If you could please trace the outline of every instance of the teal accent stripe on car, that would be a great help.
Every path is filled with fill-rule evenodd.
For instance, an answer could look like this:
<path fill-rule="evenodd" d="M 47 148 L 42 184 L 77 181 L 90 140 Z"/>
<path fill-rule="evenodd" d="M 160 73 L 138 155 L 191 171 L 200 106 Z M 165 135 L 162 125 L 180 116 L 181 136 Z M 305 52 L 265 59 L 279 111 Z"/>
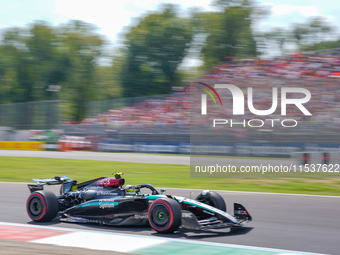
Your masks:
<path fill-rule="evenodd" d="M 163 195 L 149 195 L 151 196 L 147 196 L 143 198 L 150 199 L 157 199 L 164 198 L 167 196 Z"/>
<path fill-rule="evenodd" d="M 99 203 L 112 204 L 116 206 L 117 204 L 118 206 L 118 202 L 104 201 L 101 202 L 97 201 L 95 202 L 91 202 L 80 205 L 74 208 L 79 208 L 89 206 L 95 206 L 95 205 L 99 206 L 101 204 Z"/>

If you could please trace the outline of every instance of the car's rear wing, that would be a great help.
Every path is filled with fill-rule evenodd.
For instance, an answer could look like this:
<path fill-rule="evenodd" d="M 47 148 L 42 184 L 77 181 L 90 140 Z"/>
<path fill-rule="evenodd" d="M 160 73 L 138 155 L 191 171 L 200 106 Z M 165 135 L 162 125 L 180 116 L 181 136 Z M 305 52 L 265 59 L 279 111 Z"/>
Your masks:
<path fill-rule="evenodd" d="M 36 191 L 39 190 L 43 190 L 43 186 L 46 185 L 57 185 L 71 183 L 76 184 L 76 181 L 66 176 L 55 176 L 54 178 L 38 179 L 31 179 L 37 184 L 28 184 L 29 189 L 31 193 Z"/>

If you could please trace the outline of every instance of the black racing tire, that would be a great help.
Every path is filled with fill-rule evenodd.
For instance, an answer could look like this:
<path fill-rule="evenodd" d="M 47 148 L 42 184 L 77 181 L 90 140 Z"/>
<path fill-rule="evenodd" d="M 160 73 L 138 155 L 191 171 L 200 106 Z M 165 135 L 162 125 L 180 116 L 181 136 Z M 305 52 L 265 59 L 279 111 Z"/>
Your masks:
<path fill-rule="evenodd" d="M 27 212 L 29 216 L 33 221 L 40 222 L 46 222 L 50 221 L 56 217 L 59 210 L 59 205 L 58 200 L 56 196 L 53 192 L 49 191 L 37 191 L 35 192 L 34 192 L 28 197 L 26 205 Z"/>
<path fill-rule="evenodd" d="M 180 204 L 176 201 L 172 199 L 168 198 L 162 198 L 154 201 L 150 206 L 148 212 L 148 217 L 149 223 L 153 229 L 159 233 L 172 233 L 180 227 L 181 223 L 181 208 Z"/>
<path fill-rule="evenodd" d="M 210 192 L 204 191 L 199 195 L 197 196 L 195 200 L 207 204 L 225 212 L 226 212 L 227 208 L 224 199 L 219 194 L 213 191 L 208 191 Z"/>

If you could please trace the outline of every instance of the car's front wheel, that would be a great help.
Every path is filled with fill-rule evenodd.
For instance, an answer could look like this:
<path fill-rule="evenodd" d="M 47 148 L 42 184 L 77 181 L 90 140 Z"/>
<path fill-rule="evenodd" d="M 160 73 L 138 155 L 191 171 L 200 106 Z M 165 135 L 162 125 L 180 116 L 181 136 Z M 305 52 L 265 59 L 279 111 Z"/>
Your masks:
<path fill-rule="evenodd" d="M 226 212 L 226 205 L 224 199 L 217 193 L 212 191 L 206 190 L 201 192 L 201 194 L 197 196 L 195 200 L 207 204 L 225 212 Z"/>
<path fill-rule="evenodd" d="M 26 208 L 29 216 L 33 221 L 41 222 L 45 222 L 50 221 L 56 217 L 59 209 L 59 205 L 58 200 L 54 193 L 50 191 L 36 191 L 31 194 L 27 200 Z"/>
<path fill-rule="evenodd" d="M 153 229 L 160 233 L 172 233 L 178 229 L 181 224 L 181 207 L 178 202 L 172 199 L 168 198 L 161 198 L 163 199 L 158 199 L 153 202 L 150 206 L 148 212 L 148 219 L 150 224 Z"/>

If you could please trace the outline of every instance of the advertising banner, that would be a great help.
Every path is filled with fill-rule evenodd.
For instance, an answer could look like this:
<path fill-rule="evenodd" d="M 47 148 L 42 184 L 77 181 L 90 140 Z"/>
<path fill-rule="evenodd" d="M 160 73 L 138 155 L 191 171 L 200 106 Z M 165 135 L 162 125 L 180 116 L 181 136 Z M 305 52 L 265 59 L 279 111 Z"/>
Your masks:
<path fill-rule="evenodd" d="M 196 143 L 191 149 L 194 153 L 205 155 L 232 156 L 257 157 L 272 157 L 289 158 L 294 156 L 298 152 L 340 152 L 340 144 L 322 144 L 300 143 Z M 153 153 L 163 153 L 186 154 L 190 154 L 190 147 L 190 143 L 162 143 L 122 142 L 101 141 L 98 146 L 98 151 L 113 152 L 130 152 Z"/>
<path fill-rule="evenodd" d="M 29 142 L 23 141 L 25 142 L 17 141 L 0 141 L 0 149 L 13 150 L 44 150 L 44 142 Z"/>

